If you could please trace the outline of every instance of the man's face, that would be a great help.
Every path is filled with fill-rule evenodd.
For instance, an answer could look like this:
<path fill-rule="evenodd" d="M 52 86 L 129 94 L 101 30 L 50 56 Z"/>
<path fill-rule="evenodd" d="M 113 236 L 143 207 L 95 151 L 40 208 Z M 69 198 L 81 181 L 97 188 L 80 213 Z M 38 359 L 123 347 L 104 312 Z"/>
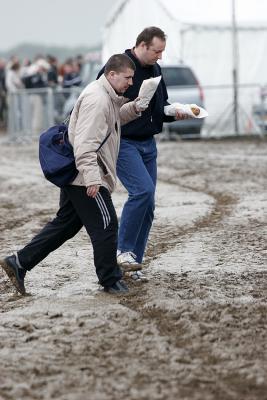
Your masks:
<path fill-rule="evenodd" d="M 138 47 L 140 46 L 141 54 L 141 62 L 146 65 L 152 65 L 156 63 L 159 59 L 162 59 L 162 54 L 165 49 L 166 45 L 166 42 L 160 39 L 161 38 L 154 37 L 150 45 L 148 47 L 143 41 Z"/>
<path fill-rule="evenodd" d="M 129 88 L 129 86 L 133 85 L 133 80 L 134 72 L 131 68 L 127 68 L 122 72 L 120 72 L 110 71 L 107 77 L 110 83 L 113 88 L 117 93 L 122 94 Z"/>

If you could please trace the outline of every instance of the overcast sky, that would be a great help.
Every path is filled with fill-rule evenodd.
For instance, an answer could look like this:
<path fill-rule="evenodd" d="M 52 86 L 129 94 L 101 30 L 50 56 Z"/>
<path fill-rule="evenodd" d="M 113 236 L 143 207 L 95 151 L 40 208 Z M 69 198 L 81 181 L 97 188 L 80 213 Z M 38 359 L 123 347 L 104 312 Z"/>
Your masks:
<path fill-rule="evenodd" d="M 5 50 L 13 46 L 23 42 L 53 45 L 73 46 L 80 45 L 90 46 L 101 42 L 101 33 L 104 22 L 110 7 L 114 4 L 114 0 L 0 0 L 0 49 Z"/>
<path fill-rule="evenodd" d="M 30 42 L 51 45 L 75 46 L 80 45 L 91 46 L 101 42 L 103 26 L 107 17 L 117 0 L 4 0 L 0 0 L 0 49 L 5 50 L 24 42 Z M 160 0 L 166 5 L 176 18 L 185 21 L 205 22 L 230 21 L 232 0 Z M 267 26 L 267 0 L 236 0 L 238 21 L 263 21 Z M 132 0 L 140 3 L 140 13 L 145 0 Z"/>

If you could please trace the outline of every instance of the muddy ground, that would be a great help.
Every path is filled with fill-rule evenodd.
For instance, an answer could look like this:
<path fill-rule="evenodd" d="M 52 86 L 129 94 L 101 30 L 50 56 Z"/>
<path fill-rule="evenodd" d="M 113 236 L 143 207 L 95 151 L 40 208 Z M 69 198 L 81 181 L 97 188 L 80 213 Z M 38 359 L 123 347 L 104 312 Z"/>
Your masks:
<path fill-rule="evenodd" d="M 117 298 L 100 292 L 93 267 L 91 248 L 84 230 L 48 257 L 26 276 L 27 297 L 22 297 L 15 293 L 1 269 L 0 278 L 1 320 L 0 325 L 0 399 L 31 400 L 47 399 L 68 400 L 164 400 L 168 399 L 191 400 L 267 400 L 267 197 L 267 140 L 252 140 L 159 142 L 159 181 L 157 193 L 157 211 L 145 262 L 145 270 L 150 282 L 143 284 L 129 282 L 131 290 L 129 295 Z M 0 148 L 0 258 L 20 248 L 52 217 L 57 207 L 58 190 L 43 179 L 37 162 L 37 145 L 11 146 L 2 142 Z M 113 197 L 119 215 L 125 196 L 120 186 Z"/>

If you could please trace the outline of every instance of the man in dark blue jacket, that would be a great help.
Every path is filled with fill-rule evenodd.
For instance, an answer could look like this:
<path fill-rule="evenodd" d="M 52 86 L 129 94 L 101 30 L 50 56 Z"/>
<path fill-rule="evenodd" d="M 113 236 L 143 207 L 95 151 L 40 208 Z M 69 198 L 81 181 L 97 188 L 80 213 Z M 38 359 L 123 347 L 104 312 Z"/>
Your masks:
<path fill-rule="evenodd" d="M 175 117 L 168 117 L 164 115 L 164 106 L 168 104 L 168 96 L 163 77 L 149 105 L 140 118 L 127 124 L 122 127 L 120 150 L 117 165 L 117 175 L 128 192 L 128 199 L 124 206 L 121 217 L 119 232 L 118 249 L 117 257 L 118 263 L 122 268 L 137 263 L 140 269 L 154 216 L 155 200 L 155 193 L 157 174 L 157 150 L 154 135 L 162 132 L 163 122 L 171 122 L 177 119 L 185 119 L 185 115 L 178 112 Z M 124 52 L 135 62 L 136 70 L 132 86 L 125 92 L 125 96 L 131 100 L 135 99 L 138 95 L 140 87 L 144 79 L 161 75 L 161 69 L 157 62 L 162 56 L 166 43 L 166 35 L 162 30 L 156 27 L 150 27 L 145 29 L 138 35 L 135 47 Z M 134 280 L 147 280 L 143 273 L 138 271 L 131 274 Z M 98 77 L 104 72 L 102 68 Z"/>

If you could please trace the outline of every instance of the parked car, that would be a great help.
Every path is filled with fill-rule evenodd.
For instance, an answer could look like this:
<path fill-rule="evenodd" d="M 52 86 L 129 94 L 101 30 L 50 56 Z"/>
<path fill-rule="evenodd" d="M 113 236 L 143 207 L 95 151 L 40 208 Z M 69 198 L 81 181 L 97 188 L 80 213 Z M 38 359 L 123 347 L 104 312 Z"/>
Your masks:
<path fill-rule="evenodd" d="M 182 64 L 180 65 L 170 65 L 161 67 L 163 76 L 168 92 L 168 100 L 170 104 L 176 102 L 187 104 L 196 104 L 204 108 L 204 100 L 203 91 L 192 69 L 188 66 Z M 201 129 L 203 124 L 203 119 L 192 118 L 187 120 L 177 121 L 169 123 L 164 126 L 169 132 L 174 132 L 184 136 L 184 135 L 194 137 L 200 136 Z"/>

